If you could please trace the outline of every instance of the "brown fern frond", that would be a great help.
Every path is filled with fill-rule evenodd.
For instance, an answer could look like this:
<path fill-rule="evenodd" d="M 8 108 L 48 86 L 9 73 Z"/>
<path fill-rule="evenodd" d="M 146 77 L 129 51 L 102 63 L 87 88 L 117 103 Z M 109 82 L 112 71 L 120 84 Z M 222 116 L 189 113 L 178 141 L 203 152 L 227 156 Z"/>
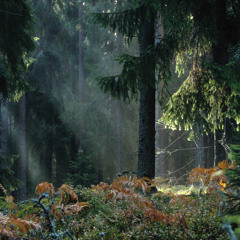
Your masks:
<path fill-rule="evenodd" d="M 68 215 L 72 215 L 70 214 L 76 215 L 85 208 L 88 207 L 90 207 L 90 204 L 87 202 L 83 202 L 79 203 L 71 204 L 65 206 L 63 209 L 67 216 Z"/>
<path fill-rule="evenodd" d="M 12 228 L 12 226 L 17 227 L 18 231 L 22 232 L 23 233 L 27 233 L 27 231 L 33 228 L 38 229 L 40 228 L 40 225 L 36 222 L 23 219 L 16 218 L 4 215 L 2 216 L 0 216 L 0 236 L 3 234 L 7 235 L 11 236 L 13 239 L 14 235 L 14 231 L 15 233 L 16 229 Z M 11 232 L 11 234 L 9 235 L 9 229 Z M 5 231 L 3 230 L 4 228 L 5 230 Z"/>
<path fill-rule="evenodd" d="M 150 180 L 150 179 L 146 177 L 138 179 L 136 176 L 129 176 L 131 177 L 126 176 L 122 176 L 118 178 L 117 178 L 113 181 L 112 186 L 114 188 L 119 186 L 128 187 L 136 189 L 142 189 L 142 190 L 144 193 L 151 190 L 150 185 L 150 184 L 154 185 L 154 182 Z"/>
<path fill-rule="evenodd" d="M 218 163 L 218 168 L 220 169 L 224 169 L 222 170 L 226 169 L 229 169 L 231 167 L 231 163 L 227 160 L 223 160 L 222 162 Z"/>
<path fill-rule="evenodd" d="M 163 213 L 153 208 L 145 208 L 143 212 L 145 218 L 150 218 L 151 220 L 151 222 L 155 222 L 158 221 L 163 223 L 168 224 L 170 219 L 170 215 Z"/>
<path fill-rule="evenodd" d="M 209 169 L 205 169 L 204 167 L 200 168 L 196 168 L 192 170 L 189 176 L 189 182 L 190 184 L 196 182 L 201 182 L 211 190 L 215 188 L 222 190 L 224 190 L 226 186 L 227 182 L 227 180 L 225 174 L 225 170 L 230 168 L 234 168 L 234 166 L 230 164 L 226 159 L 218 164 L 218 167 L 211 168 Z"/>
<path fill-rule="evenodd" d="M 59 203 L 55 203 L 55 205 L 54 203 L 51 210 L 51 214 L 58 220 L 60 220 L 64 218 L 64 215 L 61 211 L 63 207 L 62 205 L 61 207 Z"/>
<path fill-rule="evenodd" d="M 78 198 L 76 194 L 73 190 L 69 185 L 63 184 L 59 189 L 59 190 L 61 197 L 60 204 L 64 201 L 66 202 L 64 203 L 74 202 L 78 202 Z"/>
<path fill-rule="evenodd" d="M 53 183 L 44 182 L 39 184 L 38 184 L 35 190 L 35 192 L 37 192 L 39 196 L 44 193 L 48 193 L 51 197 L 52 196 L 55 194 L 55 190 L 53 185 L 51 184 Z"/>
<path fill-rule="evenodd" d="M 13 239 L 14 237 L 14 235 L 11 229 L 4 227 L 0 226 L 0 239 L 4 238 L 2 237 L 8 237 L 6 238 Z"/>
<path fill-rule="evenodd" d="M 41 228 L 39 224 L 33 221 L 25 220 L 26 219 L 22 219 L 16 218 L 18 219 L 10 218 L 9 223 L 12 224 L 16 225 L 19 229 L 21 232 L 25 233 L 29 230 L 33 228 L 38 229 L 40 229 Z"/>
<path fill-rule="evenodd" d="M 95 189 L 99 191 L 106 191 L 110 189 L 111 189 L 111 185 L 108 184 L 103 182 L 101 182 L 97 185 L 92 187 Z"/>

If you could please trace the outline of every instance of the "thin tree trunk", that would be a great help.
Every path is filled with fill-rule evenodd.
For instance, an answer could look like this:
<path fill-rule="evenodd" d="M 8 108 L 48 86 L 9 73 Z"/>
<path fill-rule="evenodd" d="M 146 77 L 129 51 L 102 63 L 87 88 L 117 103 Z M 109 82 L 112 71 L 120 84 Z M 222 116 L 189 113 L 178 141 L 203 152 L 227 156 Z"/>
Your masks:
<path fill-rule="evenodd" d="M 121 100 L 117 100 L 115 101 L 116 105 L 116 124 L 117 140 L 116 159 L 116 170 L 117 174 L 118 174 L 122 173 L 123 169 L 122 171 L 122 107 Z M 123 40 L 119 33 L 117 33 L 117 55 L 120 55 L 122 51 L 122 42 Z M 120 10 L 121 6 L 121 0 L 117 0 L 117 10 L 121 11 Z"/>
<path fill-rule="evenodd" d="M 53 152 L 53 148 L 52 144 L 53 146 L 52 139 L 52 133 L 50 133 L 50 136 L 48 138 L 46 147 L 45 158 L 45 181 L 52 182 L 52 166 Z"/>
<path fill-rule="evenodd" d="M 164 112 L 160 109 L 159 100 L 160 97 L 159 94 L 161 91 L 163 83 L 160 83 L 157 88 L 155 94 L 155 128 L 156 132 L 155 145 L 155 175 L 160 176 L 166 173 L 167 168 L 166 163 L 166 157 L 167 155 L 165 151 L 164 152 L 165 145 L 164 141 L 165 137 L 165 126 L 163 125 L 159 125 L 158 120 L 162 117 L 163 113 Z M 162 21 L 157 15 L 157 23 L 155 35 L 156 38 L 155 43 L 159 43 L 159 38 L 164 36 L 164 30 L 162 25 Z M 157 72 L 156 74 L 156 80 L 157 78 Z"/>
<path fill-rule="evenodd" d="M 98 182 L 103 182 L 104 178 L 103 167 L 103 160 L 101 156 L 100 156 L 98 160 L 98 164 L 97 162 L 98 166 L 98 169 L 97 174 L 98 178 Z"/>
<path fill-rule="evenodd" d="M 214 135 L 213 133 L 209 133 L 207 136 L 204 132 L 203 138 L 204 146 L 204 164 L 205 168 L 212 168 L 214 165 Z"/>
<path fill-rule="evenodd" d="M 116 123 L 117 139 L 117 143 L 116 160 L 116 169 L 117 173 L 122 173 L 122 113 L 121 102 L 122 101 L 118 100 L 116 102 Z"/>
<path fill-rule="evenodd" d="M 19 153 L 20 151 L 19 166 L 18 177 L 20 181 L 21 181 L 23 185 L 19 188 L 19 194 L 18 194 L 20 202 L 21 201 L 27 198 L 27 164 L 26 145 L 26 104 L 25 93 L 21 98 L 19 104 L 19 114 L 20 118 L 19 133 Z"/>
<path fill-rule="evenodd" d="M 49 112 L 47 116 L 46 123 L 48 127 L 50 130 L 46 144 L 46 148 L 44 160 L 45 177 L 45 181 L 52 182 L 52 167 L 53 147 L 53 110 L 51 106 Z M 46 94 L 49 100 L 49 104 L 53 104 L 51 103 L 52 93 L 52 78 L 53 78 L 51 62 L 50 62 L 46 68 L 46 80 L 45 78 L 46 84 Z"/>
<path fill-rule="evenodd" d="M 8 144 L 9 139 L 8 132 L 8 104 L 7 99 L 6 101 L 1 103 L 1 155 L 4 157 L 8 157 L 9 153 Z"/>
<path fill-rule="evenodd" d="M 44 173 L 45 181 L 52 182 L 52 167 L 53 147 L 53 135 L 52 131 L 53 127 L 53 109 L 51 106 L 49 112 L 47 116 L 46 123 L 48 127 L 50 130 L 48 136 L 48 138 L 46 143 L 46 147 L 44 159 Z M 46 66 L 45 69 L 45 85 L 46 95 L 50 104 L 51 104 L 52 92 L 53 71 L 51 59 L 49 59 L 49 61 Z M 46 37 L 46 45 L 44 50 L 47 52 L 47 47 L 51 48 L 53 38 L 51 30 L 47 29 L 45 35 L 46 33 L 45 39 Z M 48 8 L 48 14 L 51 15 L 53 10 L 52 9 L 52 0 L 48 0 L 47 2 Z"/>
<path fill-rule="evenodd" d="M 195 137 L 196 156 L 195 167 L 200 167 L 204 166 L 204 159 L 205 161 L 204 154 L 205 156 L 204 147 L 204 136 L 199 134 L 199 133 L 198 129 L 196 132 L 198 136 Z M 200 129 L 201 132 L 204 129 Z"/>
<path fill-rule="evenodd" d="M 226 0 L 220 0 L 215 3 L 216 15 L 216 25 L 218 33 L 217 40 L 212 44 L 212 48 L 213 62 L 219 64 L 223 66 L 227 64 L 228 60 L 227 41 L 227 23 L 226 4 Z M 226 158 L 226 153 L 223 147 L 219 142 L 219 140 L 221 140 L 223 136 L 223 131 L 221 130 L 217 130 L 215 131 L 214 142 L 214 154 L 215 152 L 214 161 L 214 167 L 218 163 Z M 221 76 L 215 76 L 220 83 L 221 80 Z M 230 136 L 231 134 L 229 131 L 226 135 Z M 226 127 L 225 130 L 227 129 L 229 130 L 229 127 Z"/>
<path fill-rule="evenodd" d="M 79 32 L 79 59 L 78 86 L 78 92 L 79 102 L 80 104 L 83 103 L 84 99 L 84 59 L 84 51 L 83 47 L 84 41 L 84 37 L 83 30 L 84 32 L 83 25 L 83 4 L 84 3 L 80 2 L 79 9 L 79 23 L 80 27 Z M 82 147 L 83 133 L 84 125 L 83 116 L 81 120 L 80 119 L 79 136 L 79 149 L 82 149 Z"/>
<path fill-rule="evenodd" d="M 147 86 L 142 86 L 140 90 L 140 99 L 139 122 L 139 134 L 138 157 L 138 177 L 144 177 L 155 178 L 155 66 L 154 59 L 147 58 L 142 61 L 142 67 L 141 82 Z M 155 17 L 153 13 L 148 15 L 145 13 L 144 19 L 142 27 L 142 31 L 140 43 L 140 52 L 141 58 L 150 45 L 154 45 L 155 41 L 155 23 Z"/>

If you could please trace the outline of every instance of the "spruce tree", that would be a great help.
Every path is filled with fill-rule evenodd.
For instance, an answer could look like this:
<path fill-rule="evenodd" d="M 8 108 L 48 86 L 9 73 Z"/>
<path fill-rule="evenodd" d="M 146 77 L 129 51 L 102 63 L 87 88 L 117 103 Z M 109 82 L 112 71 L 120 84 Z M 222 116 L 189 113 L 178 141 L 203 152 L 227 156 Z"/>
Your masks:
<path fill-rule="evenodd" d="M 30 51 L 34 49 L 33 34 L 33 22 L 31 10 L 26 0 L 13 1 L 15 0 L 4 0 L 0 2 L 0 29 L 1 33 L 0 40 L 0 82 L 1 102 L 1 122 L 2 126 L 1 137 L 1 154 L 0 169 L 1 173 L 0 182 L 5 185 L 5 187 L 9 189 L 13 186 L 12 182 L 15 182 L 15 186 L 19 183 L 13 175 L 12 167 L 14 158 L 9 155 L 8 128 L 9 130 L 8 123 L 9 122 L 8 115 L 8 100 L 16 98 L 16 94 L 21 95 L 24 90 L 26 89 L 27 85 L 23 78 L 23 76 L 27 69 L 25 62 L 26 56 Z M 26 185 L 25 176 L 20 175 L 20 180 L 26 189 Z M 20 161 L 20 168 L 25 169 L 26 166 Z M 26 197 L 25 193 L 23 197 L 24 198 Z"/>
<path fill-rule="evenodd" d="M 3 93 L 3 97 L 6 97 L 17 92 L 18 91 L 23 90 L 26 85 L 23 79 L 23 73 L 26 69 L 24 62 L 24 56 L 29 51 L 33 50 L 34 46 L 32 37 L 33 31 L 33 22 L 30 8 L 26 0 L 21 0 L 17 1 L 11 0 L 4 0 L 0 2 L 0 29 L 1 33 L 0 42 L 0 77 L 1 81 L 0 86 L 0 91 Z"/>
<path fill-rule="evenodd" d="M 170 72 L 169 68 L 171 59 L 174 51 L 177 46 L 174 43 L 174 34 L 169 33 L 154 47 L 155 39 L 155 19 L 157 10 L 159 10 L 159 4 L 156 2 L 149 3 L 149 1 L 128 1 L 129 7 L 122 11 L 110 13 L 100 13 L 94 15 L 95 21 L 101 23 L 104 27 L 109 26 L 113 31 L 117 30 L 127 38 L 129 42 L 136 36 L 140 45 L 140 56 L 131 56 L 126 54 L 119 57 L 119 62 L 123 65 L 123 69 L 120 75 L 101 78 L 99 82 L 101 89 L 105 92 L 110 92 L 114 97 L 121 98 L 130 100 L 136 98 L 140 95 L 140 108 L 139 115 L 140 119 L 139 126 L 138 170 L 138 177 L 145 177 L 153 178 L 155 174 L 155 87 L 156 83 L 155 76 L 156 65 L 159 67 L 159 81 L 166 82 L 170 76 Z"/>
<path fill-rule="evenodd" d="M 239 118 L 237 111 L 239 95 L 239 85 L 237 79 L 235 78 L 237 63 L 232 54 L 239 41 L 239 23 L 238 19 L 239 9 L 235 7 L 239 5 L 238 1 L 209 1 L 192 1 L 190 5 L 188 1 L 182 1 L 178 9 L 171 0 L 166 8 L 175 15 L 175 22 L 170 20 L 170 28 L 175 29 L 179 27 L 177 21 L 183 19 L 182 24 L 189 22 L 190 27 L 186 28 L 187 32 L 182 38 L 181 42 L 183 47 L 179 53 L 183 52 L 187 57 L 192 51 L 195 63 L 187 79 L 172 98 L 165 109 L 164 117 L 165 123 L 176 127 L 178 125 L 182 128 L 187 130 L 191 129 L 197 134 L 203 134 L 203 130 L 208 133 L 215 132 L 214 154 L 215 158 L 214 164 L 226 158 L 227 144 L 222 144 L 225 140 L 229 144 L 233 142 L 232 134 L 238 128 Z M 188 19 L 185 19 L 179 9 L 186 15 Z"/>

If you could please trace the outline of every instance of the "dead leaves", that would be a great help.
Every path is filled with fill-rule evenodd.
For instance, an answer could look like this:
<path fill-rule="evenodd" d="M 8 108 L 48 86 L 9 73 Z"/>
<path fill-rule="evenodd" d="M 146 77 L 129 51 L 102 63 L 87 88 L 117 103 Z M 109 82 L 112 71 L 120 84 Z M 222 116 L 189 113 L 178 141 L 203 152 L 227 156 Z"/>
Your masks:
<path fill-rule="evenodd" d="M 53 197 L 54 193 L 55 195 L 55 190 L 52 184 L 53 183 L 44 182 L 39 184 L 38 184 L 35 190 L 35 192 L 37 192 L 39 196 L 43 194 L 44 193 L 48 193 L 49 195 L 49 196 Z"/>
<path fill-rule="evenodd" d="M 227 160 L 223 160 L 225 161 L 220 162 L 217 167 L 206 169 L 204 167 L 200 168 L 194 168 L 191 172 L 189 176 L 189 183 L 191 184 L 195 182 L 197 182 L 205 186 L 209 187 L 210 191 L 214 189 L 214 188 L 217 189 L 224 191 L 227 183 L 227 179 L 225 175 L 225 170 L 230 168 L 234 168 L 234 166 L 230 164 Z"/>
<path fill-rule="evenodd" d="M 90 204 L 87 202 L 80 202 L 82 203 L 77 202 L 77 203 L 71 205 L 70 203 L 70 205 L 66 205 L 63 209 L 67 216 L 68 215 L 72 215 L 70 214 L 76 215 L 80 213 L 78 212 L 81 212 L 84 208 L 89 207 L 90 207 Z"/>
<path fill-rule="evenodd" d="M 111 199 L 116 202 L 116 201 L 123 200 L 127 201 L 129 203 L 129 207 L 136 208 L 142 212 L 144 218 L 149 218 L 153 222 L 159 221 L 160 222 L 167 225 L 169 224 L 174 225 L 178 225 L 182 224 L 186 228 L 186 223 L 184 217 L 179 215 L 172 215 L 161 212 L 154 208 L 152 201 L 140 194 L 136 193 L 136 190 L 142 189 L 143 193 L 150 192 L 152 186 L 154 186 L 154 182 L 148 178 L 141 178 L 139 179 L 135 176 L 131 177 L 123 176 L 114 180 L 112 184 L 110 185 L 102 182 L 93 188 L 99 191 L 107 191 L 108 193 L 106 197 L 107 199 Z"/>
<path fill-rule="evenodd" d="M 59 201 L 57 203 L 53 205 L 52 210 L 52 214 L 56 217 L 54 218 L 59 219 L 59 220 L 63 218 L 63 214 L 70 215 L 76 215 L 80 213 L 84 208 L 89 207 L 90 207 L 89 203 L 85 202 L 78 202 L 78 198 L 76 193 L 74 191 L 69 185 L 63 184 L 58 190 L 60 197 Z M 45 192 L 51 195 L 55 194 L 55 190 L 52 184 L 47 182 L 44 182 L 39 184 L 36 188 L 36 192 L 40 195 Z"/>
<path fill-rule="evenodd" d="M 153 181 L 146 177 L 138 179 L 136 176 L 129 176 L 131 177 L 126 176 L 122 176 L 114 180 L 113 184 L 112 182 L 112 187 L 117 187 L 121 186 L 126 187 L 133 188 L 134 190 L 141 189 L 144 193 L 149 192 L 150 192 L 151 189 L 150 184 L 154 184 Z"/>
<path fill-rule="evenodd" d="M 33 221 L 22 219 L 15 217 L 4 215 L 2 216 L 0 216 L 0 237 L 6 236 L 7 237 L 14 238 L 14 237 L 17 233 L 19 231 L 23 233 L 27 233 L 30 229 L 35 228 L 36 230 L 40 228 L 40 224 L 37 223 Z"/>
<path fill-rule="evenodd" d="M 64 185 L 66 184 L 62 185 L 59 189 L 59 192 L 61 196 L 60 203 L 61 204 L 64 200 L 66 203 L 73 202 L 78 202 L 78 198 L 76 194 L 69 185 Z"/>
<path fill-rule="evenodd" d="M 56 193 L 53 184 L 48 182 L 44 182 L 39 184 L 36 188 L 36 192 L 40 196 L 45 193 L 49 194 L 43 198 L 48 199 L 44 204 L 51 204 L 48 206 L 46 205 L 46 209 L 48 207 L 50 206 L 51 212 L 50 211 L 51 216 L 58 221 L 60 221 L 67 216 L 76 216 L 84 209 L 91 206 L 88 202 L 78 202 L 78 198 L 77 195 L 71 187 L 71 186 L 64 184 L 58 189 L 58 193 Z M 7 215 L 0 215 L 0 238 L 5 237 L 11 239 L 15 239 L 15 237 L 23 236 L 27 233 L 32 229 L 39 231 L 39 229 L 44 229 L 44 225 L 41 225 L 42 221 L 39 216 L 37 218 L 35 212 L 27 216 L 27 219 L 21 218 L 18 217 L 18 210 L 17 206 L 14 202 L 14 198 L 12 196 L 8 196 L 6 190 L 0 183 L 0 187 L 3 191 L 6 196 L 5 199 L 6 203 L 10 203 L 11 209 L 9 210 Z M 52 205 L 53 201 L 54 198 L 56 202 Z M 37 215 L 39 215 L 39 210 L 37 210 Z"/>

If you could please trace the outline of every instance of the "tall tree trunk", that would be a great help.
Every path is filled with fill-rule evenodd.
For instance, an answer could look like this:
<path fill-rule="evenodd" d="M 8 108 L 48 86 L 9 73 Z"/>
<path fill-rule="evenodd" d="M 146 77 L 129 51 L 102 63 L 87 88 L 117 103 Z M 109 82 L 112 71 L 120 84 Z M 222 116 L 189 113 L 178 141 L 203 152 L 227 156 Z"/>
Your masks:
<path fill-rule="evenodd" d="M 218 33 L 216 41 L 212 44 L 212 48 L 213 62 L 219 64 L 223 66 L 227 64 L 228 60 L 227 41 L 227 17 L 226 0 L 220 0 L 216 2 L 215 1 L 216 17 L 216 26 Z M 223 147 L 219 141 L 220 140 L 222 139 L 223 135 L 223 131 L 221 130 L 217 130 L 215 131 L 214 142 L 214 154 L 215 152 L 214 161 L 214 166 L 219 162 L 225 159 L 226 157 L 226 153 Z M 230 130 L 227 133 L 227 140 L 231 141 L 231 133 L 230 126 L 228 126 L 224 129 Z M 219 83 L 221 80 L 221 76 L 215 76 Z M 227 120 L 226 124 L 229 125 L 229 121 Z"/>
<path fill-rule="evenodd" d="M 98 182 L 103 182 L 104 178 L 103 167 L 103 160 L 101 156 L 99 156 L 98 163 L 97 162 L 98 166 L 97 165 L 98 169 L 97 174 L 98 180 Z"/>
<path fill-rule="evenodd" d="M 48 138 L 46 142 L 46 147 L 44 160 L 45 180 L 45 181 L 52 182 L 52 168 L 53 148 L 53 106 L 50 106 L 49 113 L 48 111 L 46 122 L 47 125 L 50 130 L 49 131 Z M 49 103 L 47 104 L 52 104 L 51 100 L 52 96 L 52 81 L 53 77 L 52 68 L 52 63 L 50 62 L 49 61 L 48 65 L 45 70 L 46 72 L 45 71 L 46 76 L 45 81 L 46 94 L 48 98 Z"/>
<path fill-rule="evenodd" d="M 121 173 L 122 171 L 122 109 L 121 105 L 122 105 L 120 100 L 116 100 L 116 122 L 117 140 L 116 158 L 116 171 L 117 173 Z"/>
<path fill-rule="evenodd" d="M 204 136 L 199 134 L 199 130 L 196 131 L 197 135 L 195 138 L 196 155 L 195 167 L 200 167 L 204 166 L 205 157 L 204 154 L 205 156 L 204 147 Z M 201 132 L 204 129 L 200 129 Z"/>
<path fill-rule="evenodd" d="M 19 166 L 18 177 L 20 181 L 21 181 L 23 185 L 19 188 L 19 194 L 18 192 L 19 200 L 21 201 L 27 198 L 27 164 L 26 145 L 26 104 L 25 93 L 21 98 L 19 104 L 19 114 L 20 118 L 19 133 L 19 153 L 20 151 Z"/>
<path fill-rule="evenodd" d="M 116 170 L 117 174 L 122 173 L 123 169 L 122 168 L 122 105 L 121 100 L 117 100 L 115 101 L 116 105 L 116 124 L 117 140 L 116 145 L 117 143 L 116 154 Z M 122 42 L 123 40 L 119 33 L 117 33 L 117 56 L 119 56 L 121 54 L 122 50 Z M 121 6 L 121 0 L 117 0 L 117 10 L 121 11 L 120 10 Z"/>
<path fill-rule="evenodd" d="M 2 100 L 1 105 L 1 156 L 7 158 L 9 154 L 9 142 L 8 123 L 8 104 L 7 100 Z M 5 171 L 6 173 L 9 167 L 8 164 L 7 159 L 2 159 L 2 161 L 0 161 L 0 168 L 2 173 L 3 171 L 3 175 L 4 175 Z M 6 177 L 1 175 L 1 179 L 5 181 Z M 1 183 L 4 184 L 4 182 Z M 5 187 L 7 187 L 6 185 Z"/>
<path fill-rule="evenodd" d="M 8 102 L 6 99 L 4 103 L 3 101 L 1 104 L 1 155 L 4 157 L 8 157 L 9 153 L 8 144 L 9 139 L 8 134 Z"/>
<path fill-rule="evenodd" d="M 53 150 L 52 135 L 50 132 L 50 136 L 48 138 L 47 142 L 45 156 L 45 160 L 44 158 L 45 162 L 44 166 L 45 168 L 45 181 L 52 182 L 53 178 L 52 180 L 52 170 Z"/>
<path fill-rule="evenodd" d="M 47 142 L 46 143 L 46 147 L 44 159 L 44 173 L 45 181 L 52 182 L 52 167 L 53 147 L 53 117 L 53 106 L 50 106 L 50 109 L 47 116 L 46 123 L 48 127 L 50 130 L 48 136 Z M 47 104 L 52 104 L 51 100 L 52 98 L 52 83 L 54 75 L 53 74 L 53 69 L 52 67 L 53 63 L 52 63 L 50 58 L 47 58 L 48 62 L 45 68 L 45 85 L 46 95 L 48 99 L 49 103 Z M 53 37 L 52 33 L 50 29 L 46 29 L 46 37 L 45 35 L 46 41 L 46 45 L 44 51 L 46 51 L 46 56 L 48 56 L 48 52 L 47 54 L 48 49 L 47 48 L 51 49 L 52 41 L 53 41 Z M 48 0 L 47 3 L 48 12 L 49 16 L 51 16 L 53 11 L 52 6 L 52 0 Z"/>
<path fill-rule="evenodd" d="M 145 85 L 141 87 L 140 92 L 140 99 L 139 122 L 139 134 L 138 157 L 138 177 L 144 177 L 155 178 L 155 63 L 153 58 L 143 58 L 143 55 L 149 46 L 154 45 L 155 41 L 155 23 L 155 17 L 153 13 L 148 14 L 145 12 L 142 28 L 140 43 L 140 54 L 142 58 L 142 65 L 141 82 Z"/>
<path fill-rule="evenodd" d="M 209 133 L 207 136 L 204 132 L 203 138 L 204 148 L 204 164 L 205 168 L 212 168 L 214 165 L 214 135 L 213 133 Z"/>
<path fill-rule="evenodd" d="M 79 63 L 78 82 L 78 92 L 79 102 L 80 104 L 83 103 L 84 99 L 84 57 L 84 51 L 83 47 L 84 43 L 84 33 L 83 14 L 83 3 L 81 0 L 79 7 L 79 23 L 80 27 L 79 32 Z M 82 149 L 83 132 L 84 126 L 83 115 L 81 120 L 80 118 L 79 137 L 79 149 Z"/>
<path fill-rule="evenodd" d="M 159 94 L 160 93 L 163 86 L 163 85 L 164 84 L 160 83 L 157 88 L 155 94 L 155 128 L 156 132 L 155 145 L 155 175 L 160 176 L 166 174 L 167 169 L 166 162 L 167 164 L 166 159 L 167 155 L 165 151 L 164 152 L 165 145 L 164 141 L 165 137 L 165 126 L 163 125 L 159 125 L 158 120 L 162 117 L 163 113 L 163 112 L 160 107 L 159 102 L 160 97 Z M 164 31 L 161 18 L 158 22 L 159 16 L 157 16 L 157 24 L 155 32 L 155 43 L 159 43 L 159 38 L 162 38 L 164 35 Z M 156 74 L 156 80 L 157 78 L 157 72 Z"/>

